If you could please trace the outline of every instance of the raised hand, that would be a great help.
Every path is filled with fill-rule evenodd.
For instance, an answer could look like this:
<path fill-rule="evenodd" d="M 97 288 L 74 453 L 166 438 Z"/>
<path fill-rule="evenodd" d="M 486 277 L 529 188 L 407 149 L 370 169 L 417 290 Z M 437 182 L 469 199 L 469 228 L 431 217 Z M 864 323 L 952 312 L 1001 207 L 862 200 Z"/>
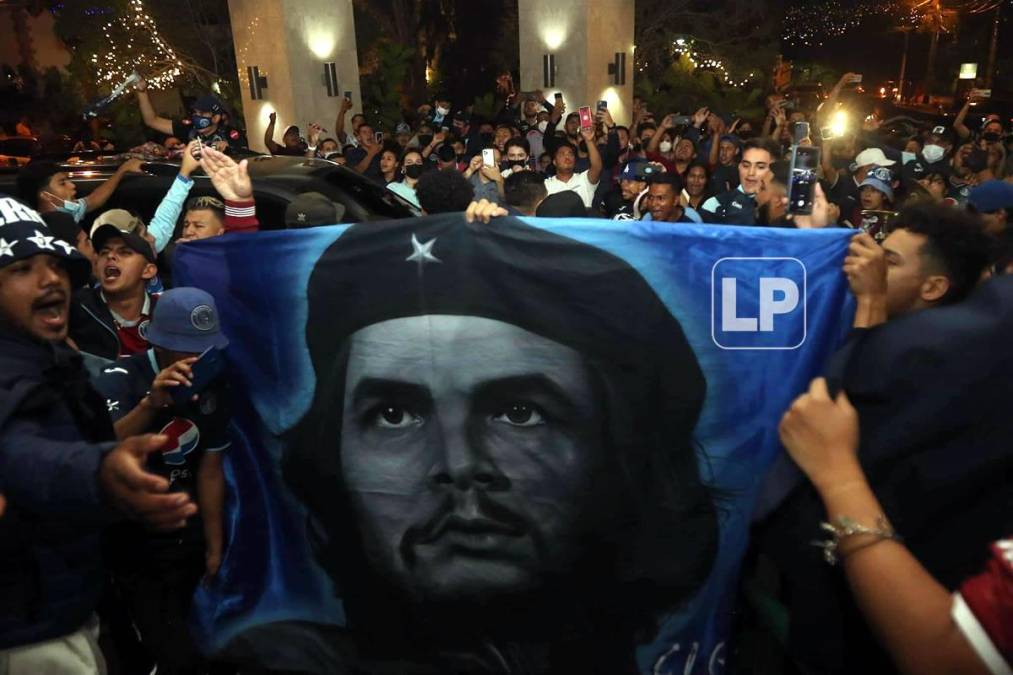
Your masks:
<path fill-rule="evenodd" d="M 201 160 L 201 165 L 204 171 L 210 178 L 215 188 L 224 199 L 232 201 L 248 201 L 253 198 L 252 183 L 248 173 L 248 163 L 245 159 L 237 164 L 234 160 L 216 149 L 205 147 Z"/>

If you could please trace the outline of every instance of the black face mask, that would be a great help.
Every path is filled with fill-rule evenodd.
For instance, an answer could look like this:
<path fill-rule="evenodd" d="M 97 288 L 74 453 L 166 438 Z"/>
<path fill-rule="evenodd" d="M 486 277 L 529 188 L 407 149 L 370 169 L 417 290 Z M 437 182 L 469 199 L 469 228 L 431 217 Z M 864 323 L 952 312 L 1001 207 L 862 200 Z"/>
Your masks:
<path fill-rule="evenodd" d="M 509 163 L 509 168 L 515 171 L 522 170 L 526 169 L 527 163 L 522 161 L 514 161 Z"/>
<path fill-rule="evenodd" d="M 501 161 L 498 166 L 498 167 L 501 172 L 507 170 L 510 166 L 510 164 L 506 161 Z"/>
<path fill-rule="evenodd" d="M 982 139 L 990 143 L 994 142 L 998 142 L 1000 139 L 1000 134 L 996 132 L 987 132 L 982 134 Z"/>
<path fill-rule="evenodd" d="M 465 156 L 463 153 L 461 154 L 456 155 L 456 160 L 459 164 L 460 163 L 464 162 L 465 158 Z"/>
<path fill-rule="evenodd" d="M 480 133 L 480 137 L 484 145 L 490 144 L 493 140 L 493 133 L 487 132 Z"/>
<path fill-rule="evenodd" d="M 419 143 L 423 147 L 428 147 L 432 143 L 433 139 L 433 134 L 422 134 L 418 136 Z"/>
<path fill-rule="evenodd" d="M 412 164 L 404 166 L 404 172 L 407 177 L 411 179 L 418 179 L 421 175 L 423 171 L 423 166 L 418 164 Z"/>

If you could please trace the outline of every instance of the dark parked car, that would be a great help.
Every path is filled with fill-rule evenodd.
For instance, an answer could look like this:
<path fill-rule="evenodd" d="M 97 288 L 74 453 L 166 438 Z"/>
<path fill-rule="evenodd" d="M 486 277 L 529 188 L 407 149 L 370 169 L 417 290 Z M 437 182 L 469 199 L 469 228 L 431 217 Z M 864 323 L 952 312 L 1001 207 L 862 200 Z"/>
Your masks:
<path fill-rule="evenodd" d="M 285 208 L 298 194 L 317 191 L 345 208 L 341 221 L 346 223 L 405 218 L 419 215 L 418 209 L 385 187 L 347 168 L 326 160 L 256 155 L 247 158 L 254 189 L 258 217 L 262 229 L 283 229 Z M 178 172 L 179 161 L 159 159 L 144 164 L 145 175 L 127 175 L 104 208 L 123 208 L 136 213 L 148 223 Z M 82 153 L 77 156 L 41 157 L 61 163 L 77 187 L 77 196 L 84 196 L 114 173 L 124 156 L 98 156 Z M 17 195 L 16 168 L 1 168 L 0 173 L 0 192 Z M 209 178 L 199 171 L 193 175 L 195 183 L 190 196 L 216 195 Z"/>

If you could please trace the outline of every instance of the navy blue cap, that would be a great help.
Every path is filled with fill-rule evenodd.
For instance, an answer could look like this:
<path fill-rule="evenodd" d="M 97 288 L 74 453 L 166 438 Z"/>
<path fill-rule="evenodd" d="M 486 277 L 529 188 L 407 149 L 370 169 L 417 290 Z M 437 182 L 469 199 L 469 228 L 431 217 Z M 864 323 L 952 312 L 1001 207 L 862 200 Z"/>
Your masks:
<path fill-rule="evenodd" d="M 209 94 L 205 94 L 194 101 L 192 108 L 195 110 L 203 112 L 210 112 L 214 114 L 223 112 L 223 107 L 221 102 L 216 96 Z"/>
<path fill-rule="evenodd" d="M 220 329 L 219 314 L 213 297 L 205 291 L 191 287 L 179 287 L 163 292 L 159 298 L 147 334 L 147 339 L 154 346 L 178 352 L 199 354 L 212 347 L 222 349 L 230 344 Z"/>
<path fill-rule="evenodd" d="M 87 284 L 91 274 L 91 264 L 72 244 L 54 235 L 40 214 L 17 200 L 5 194 L 0 194 L 0 269 L 16 261 L 42 254 L 51 255 L 64 261 L 74 288 Z"/>
<path fill-rule="evenodd" d="M 1000 180 L 988 180 L 971 189 L 968 198 L 968 202 L 978 213 L 987 213 L 996 211 L 1000 209 L 1013 209 L 1013 185 Z"/>
<path fill-rule="evenodd" d="M 661 171 L 658 167 L 651 164 L 645 159 L 641 158 L 636 158 L 631 160 L 626 164 L 618 178 L 620 180 L 646 181 L 653 175 Z"/>

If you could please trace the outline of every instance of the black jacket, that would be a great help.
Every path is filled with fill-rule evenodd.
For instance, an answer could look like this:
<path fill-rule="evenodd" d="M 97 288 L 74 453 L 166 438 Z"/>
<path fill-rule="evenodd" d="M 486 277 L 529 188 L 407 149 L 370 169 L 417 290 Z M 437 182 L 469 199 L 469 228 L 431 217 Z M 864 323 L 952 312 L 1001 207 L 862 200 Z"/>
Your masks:
<path fill-rule="evenodd" d="M 0 327 L 0 491 L 8 499 L 8 510 L 0 520 L 0 650 L 62 636 L 80 628 L 94 610 L 103 584 L 98 529 L 113 516 L 99 495 L 98 472 L 103 456 L 113 445 L 113 429 L 102 398 L 91 387 L 81 365 L 81 358 L 67 347 L 38 342 L 7 327 Z"/>
<path fill-rule="evenodd" d="M 1013 329 L 1013 277 L 999 277 L 983 284 L 970 298 L 954 306 L 924 310 L 857 333 L 835 358 L 827 375 L 832 387 L 841 385 L 858 411 L 861 423 L 860 458 L 871 486 L 890 520 L 912 553 L 941 584 L 952 589 L 984 567 L 990 543 L 1013 532 L 1013 416 L 1010 411 L 1013 353 L 1009 342 Z M 852 599 L 841 569 L 824 564 L 819 550 L 808 542 L 822 537 L 817 525 L 825 518 L 821 501 L 807 484 L 795 490 L 760 528 L 760 550 L 778 562 L 790 616 L 789 650 L 803 672 L 824 673 L 892 672 L 892 664 L 872 635 Z"/>
<path fill-rule="evenodd" d="M 116 360 L 121 349 L 112 314 L 100 294 L 100 288 L 87 287 L 77 291 L 74 295 L 70 310 L 70 324 L 69 335 L 81 351 L 110 360 Z M 149 311 L 153 314 L 158 295 L 150 295 L 151 303 Z"/>

